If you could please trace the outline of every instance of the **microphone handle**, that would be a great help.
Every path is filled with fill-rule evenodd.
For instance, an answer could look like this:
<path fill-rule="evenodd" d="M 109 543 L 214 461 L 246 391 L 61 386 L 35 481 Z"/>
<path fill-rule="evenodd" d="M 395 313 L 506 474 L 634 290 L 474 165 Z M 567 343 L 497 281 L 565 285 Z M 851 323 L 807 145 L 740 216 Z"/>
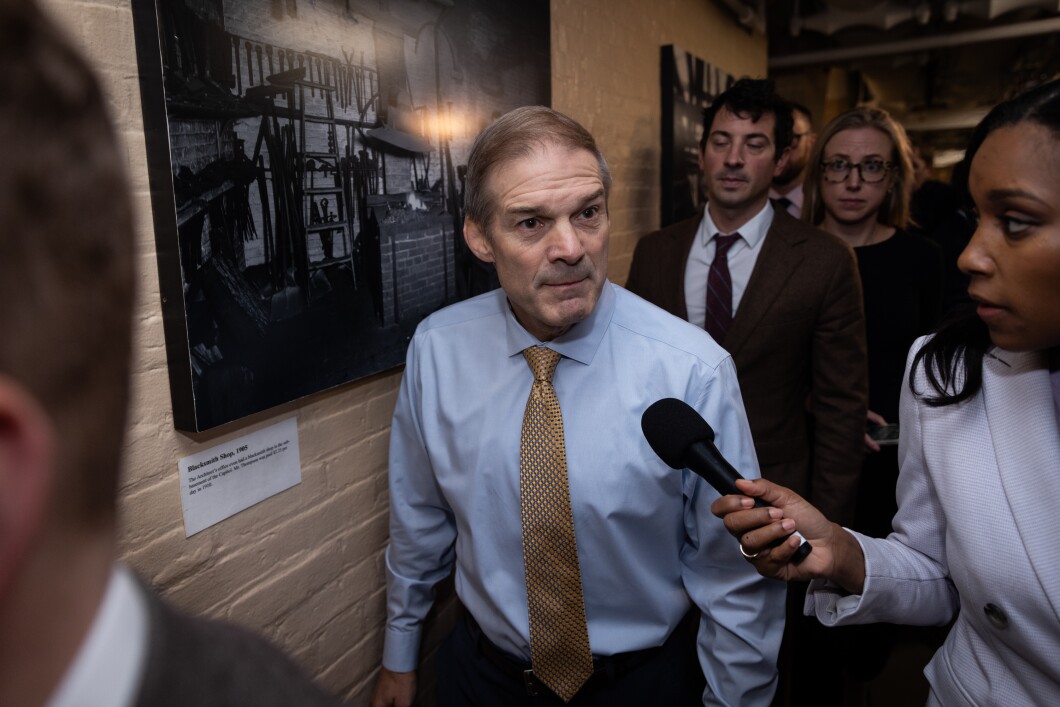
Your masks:
<path fill-rule="evenodd" d="M 722 455 L 711 441 L 701 440 L 692 444 L 686 449 L 683 459 L 689 469 L 704 479 L 721 495 L 743 495 L 735 485 L 735 481 L 744 478 Z M 798 536 L 802 542 L 790 560 L 797 565 L 812 551 L 812 546 L 798 531 L 794 532 L 772 544 L 773 548 L 779 545 L 792 535 Z M 768 507 L 772 505 L 758 498 L 754 498 L 754 508 Z"/>
<path fill-rule="evenodd" d="M 708 482 L 720 495 L 744 495 L 735 485 L 736 480 L 744 478 L 720 453 L 712 443 L 703 440 L 691 444 L 686 450 L 683 460 L 688 464 L 688 468 Z M 759 498 L 754 498 L 754 508 L 767 507 L 771 505 Z"/>

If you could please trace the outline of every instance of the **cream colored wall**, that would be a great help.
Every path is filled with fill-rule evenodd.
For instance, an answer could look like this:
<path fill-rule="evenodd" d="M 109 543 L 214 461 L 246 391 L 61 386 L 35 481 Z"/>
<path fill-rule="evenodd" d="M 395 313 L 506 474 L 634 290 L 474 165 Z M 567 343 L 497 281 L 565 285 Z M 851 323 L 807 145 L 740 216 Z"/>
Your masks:
<path fill-rule="evenodd" d="M 768 53 L 764 37 L 751 36 L 734 22 L 728 12 L 711 0 L 552 0 L 552 106 L 583 123 L 594 135 L 612 167 L 615 186 L 611 201 L 610 278 L 623 284 L 637 238 L 659 227 L 661 188 L 660 45 L 673 44 L 738 77 L 765 77 Z"/>
<path fill-rule="evenodd" d="M 101 75 L 127 154 L 129 176 L 139 216 L 140 291 L 135 320 L 137 345 L 133 374 L 134 389 L 122 497 L 121 556 L 166 596 L 184 609 L 240 622 L 275 639 L 327 687 L 365 705 L 380 655 L 385 607 L 382 551 L 387 539 L 386 457 L 390 419 L 401 371 L 389 372 L 195 437 L 175 432 L 172 424 L 130 0 L 41 0 L 87 52 Z M 766 62 L 765 40 L 750 37 L 709 0 L 553 0 L 553 105 L 584 123 L 597 137 L 613 168 L 611 277 L 623 283 L 636 237 L 659 226 L 659 45 L 673 43 L 736 75 L 764 75 Z M 176 463 L 180 458 L 294 415 L 298 418 L 303 479 L 299 485 L 190 538 L 184 538 Z"/>

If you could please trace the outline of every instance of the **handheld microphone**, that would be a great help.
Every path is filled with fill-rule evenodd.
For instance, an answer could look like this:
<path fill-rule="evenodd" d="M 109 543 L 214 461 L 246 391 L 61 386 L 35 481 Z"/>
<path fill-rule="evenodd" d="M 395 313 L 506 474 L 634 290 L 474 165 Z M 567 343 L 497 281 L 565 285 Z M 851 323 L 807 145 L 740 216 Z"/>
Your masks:
<path fill-rule="evenodd" d="M 714 431 L 698 412 L 686 403 L 676 398 L 667 398 L 656 401 L 646 409 L 642 417 L 642 430 L 650 446 L 665 463 L 675 469 L 687 468 L 701 477 L 722 495 L 742 495 L 735 485 L 736 480 L 743 478 L 740 473 L 727 462 L 713 443 L 715 436 Z M 793 534 L 803 541 L 792 557 L 792 562 L 798 563 L 812 551 L 812 546 L 796 530 Z M 767 507 L 771 505 L 755 497 L 754 507 Z"/>

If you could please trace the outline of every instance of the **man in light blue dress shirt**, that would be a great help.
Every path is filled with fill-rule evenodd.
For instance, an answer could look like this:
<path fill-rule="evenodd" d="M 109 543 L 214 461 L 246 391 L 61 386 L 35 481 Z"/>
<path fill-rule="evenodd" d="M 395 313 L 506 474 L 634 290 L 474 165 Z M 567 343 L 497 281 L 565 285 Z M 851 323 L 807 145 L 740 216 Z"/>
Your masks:
<path fill-rule="evenodd" d="M 640 429 L 641 414 L 653 402 L 670 396 L 686 401 L 710 421 L 721 453 L 746 476 L 760 476 L 732 360 L 703 330 L 671 315 L 607 281 L 609 171 L 592 137 L 579 124 L 545 107 L 517 109 L 496 121 L 476 140 L 467 169 L 465 239 L 478 258 L 495 264 L 502 288 L 441 310 L 423 321 L 412 339 L 393 420 L 390 451 L 391 539 L 387 552 L 388 608 L 383 664 L 372 705 L 405 705 L 413 700 L 423 621 L 432 603 L 434 585 L 455 570 L 455 587 L 468 613 L 439 652 L 439 704 L 562 704 L 544 688 L 518 676 L 531 659 L 520 515 L 520 428 L 533 378 L 521 351 L 542 344 L 562 355 L 553 379 L 562 411 L 570 492 L 591 650 L 599 669 L 570 704 L 658 704 L 767 705 L 776 687 L 776 658 L 783 626 L 784 586 L 758 577 L 708 507 L 718 494 L 692 472 L 671 470 L 649 447 Z M 700 609 L 697 666 L 691 644 L 676 639 L 673 633 L 692 608 Z"/>

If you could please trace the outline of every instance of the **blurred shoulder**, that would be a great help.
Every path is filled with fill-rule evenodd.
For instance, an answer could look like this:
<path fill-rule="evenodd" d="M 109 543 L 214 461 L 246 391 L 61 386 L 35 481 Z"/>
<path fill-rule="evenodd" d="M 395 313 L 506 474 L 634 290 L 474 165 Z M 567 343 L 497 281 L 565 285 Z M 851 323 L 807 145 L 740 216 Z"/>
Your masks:
<path fill-rule="evenodd" d="M 235 624 L 188 615 L 174 609 L 145 586 L 149 610 L 149 647 L 145 670 L 136 704 L 163 707 L 183 705 L 221 705 L 252 704 L 267 707 L 296 704 L 311 707 L 340 706 L 340 700 L 324 691 L 287 655 L 264 638 Z"/>

